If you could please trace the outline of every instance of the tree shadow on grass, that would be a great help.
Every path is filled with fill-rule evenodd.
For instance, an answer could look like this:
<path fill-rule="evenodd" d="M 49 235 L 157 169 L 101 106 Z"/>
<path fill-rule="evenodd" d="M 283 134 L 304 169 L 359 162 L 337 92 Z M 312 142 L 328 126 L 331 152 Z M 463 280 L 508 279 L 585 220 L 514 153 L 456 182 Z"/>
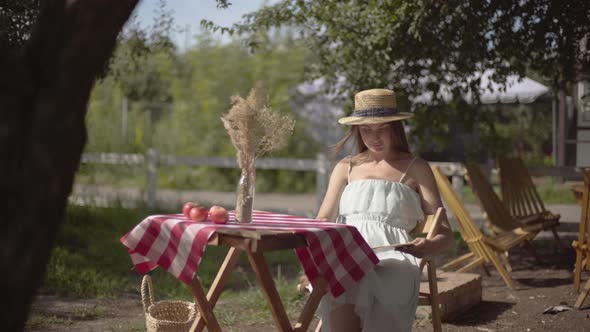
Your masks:
<path fill-rule="evenodd" d="M 448 320 L 448 323 L 458 326 L 479 326 L 496 321 L 499 316 L 506 311 L 511 309 L 515 305 L 514 303 L 494 301 L 482 301 L 482 302 L 462 313 Z"/>

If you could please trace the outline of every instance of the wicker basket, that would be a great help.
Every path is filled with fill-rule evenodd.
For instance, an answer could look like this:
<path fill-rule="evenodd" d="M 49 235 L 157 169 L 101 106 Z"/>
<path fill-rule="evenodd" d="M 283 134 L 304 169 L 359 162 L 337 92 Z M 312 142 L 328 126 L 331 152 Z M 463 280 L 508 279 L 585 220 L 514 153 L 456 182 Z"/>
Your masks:
<path fill-rule="evenodd" d="M 141 289 L 142 302 L 146 318 L 146 332 L 183 332 L 189 330 L 196 317 L 196 309 L 194 303 L 186 301 L 162 301 L 154 302 L 152 281 L 150 275 L 145 275 L 142 280 Z"/>

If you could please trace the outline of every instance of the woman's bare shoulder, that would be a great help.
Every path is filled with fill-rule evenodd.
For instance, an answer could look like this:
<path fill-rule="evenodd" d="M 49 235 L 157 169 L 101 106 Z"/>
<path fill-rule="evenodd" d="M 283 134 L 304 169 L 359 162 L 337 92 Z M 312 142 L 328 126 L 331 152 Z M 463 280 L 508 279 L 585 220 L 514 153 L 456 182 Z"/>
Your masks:
<path fill-rule="evenodd" d="M 429 169 L 430 165 L 429 162 L 422 158 L 418 156 L 415 156 L 414 159 L 414 165 L 418 166 L 419 167 L 428 167 Z"/>
<path fill-rule="evenodd" d="M 348 170 L 350 162 L 350 156 L 347 156 L 336 163 L 332 172 L 337 175 L 346 177 Z"/>
<path fill-rule="evenodd" d="M 349 163 L 350 165 L 351 158 L 351 156 L 354 161 L 355 156 L 352 156 L 348 155 L 337 162 L 336 166 L 344 166 L 348 167 Z"/>
<path fill-rule="evenodd" d="M 432 170 L 430 165 L 429 162 L 420 157 L 416 157 L 411 168 L 409 173 L 415 178 L 419 180 L 422 179 L 426 178 L 430 178 L 434 175 L 432 175 Z"/>

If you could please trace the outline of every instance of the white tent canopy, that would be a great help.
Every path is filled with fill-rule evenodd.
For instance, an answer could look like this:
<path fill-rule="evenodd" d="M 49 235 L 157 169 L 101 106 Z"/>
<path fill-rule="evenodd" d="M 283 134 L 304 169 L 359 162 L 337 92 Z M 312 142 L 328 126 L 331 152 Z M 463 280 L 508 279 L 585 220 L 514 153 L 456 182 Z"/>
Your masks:
<path fill-rule="evenodd" d="M 342 136 L 343 132 L 341 127 L 337 124 L 337 119 L 344 116 L 344 112 L 341 105 L 334 100 L 338 99 L 336 95 L 328 95 L 321 92 L 326 80 L 322 78 L 301 84 L 296 87 L 292 100 L 294 112 L 306 120 L 307 124 L 306 129 L 311 137 L 318 142 L 322 142 L 328 145 L 336 143 Z"/>
<path fill-rule="evenodd" d="M 502 85 L 491 80 L 494 70 L 487 70 L 481 75 L 480 92 L 480 102 L 484 104 L 493 104 L 497 103 L 510 104 L 526 104 L 534 102 L 540 97 L 549 93 L 550 89 L 544 85 L 527 77 L 520 77 L 517 75 L 509 75 L 506 80 L 506 84 Z M 425 93 L 413 99 L 413 103 L 421 103 L 428 104 L 432 98 L 432 93 Z M 440 93 L 445 101 L 449 101 L 451 97 L 450 87 L 441 84 Z M 471 102 L 472 98 L 471 93 L 464 96 L 467 102 Z"/>

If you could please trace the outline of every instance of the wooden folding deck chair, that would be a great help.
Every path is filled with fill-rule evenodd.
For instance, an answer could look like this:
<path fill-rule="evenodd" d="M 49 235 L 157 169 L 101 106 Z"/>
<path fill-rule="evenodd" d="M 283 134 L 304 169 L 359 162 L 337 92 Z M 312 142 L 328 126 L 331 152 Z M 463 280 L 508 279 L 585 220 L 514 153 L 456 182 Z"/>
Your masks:
<path fill-rule="evenodd" d="M 434 332 L 442 332 L 442 325 L 441 321 L 442 315 L 440 309 L 440 300 L 438 290 L 435 261 L 431 258 L 424 258 L 420 260 L 420 270 L 422 271 L 426 265 L 427 271 L 429 292 L 419 292 L 419 305 L 427 305 L 431 306 L 432 312 L 431 318 Z M 438 208 L 434 215 L 427 215 L 425 222 L 420 223 L 412 230 L 411 234 L 415 235 L 422 234 L 426 234 L 426 238 L 430 239 L 436 235 L 441 221 L 441 217 L 444 212 L 444 208 Z M 392 246 L 380 246 L 382 247 L 372 248 L 375 250 L 394 250 Z M 321 320 L 316 328 L 315 332 L 320 332 L 322 323 Z"/>
<path fill-rule="evenodd" d="M 586 169 L 584 173 L 584 189 L 582 197 L 582 214 L 579 229 L 579 235 L 578 240 L 573 241 L 572 246 L 576 251 L 576 258 L 574 274 L 574 288 L 578 291 L 580 291 L 581 274 L 583 270 L 590 270 L 590 189 L 590 169 Z M 574 306 L 576 308 L 580 308 L 590 292 L 590 279 L 589 279 L 580 293 Z"/>
<path fill-rule="evenodd" d="M 543 224 L 521 224 L 512 217 L 507 209 L 493 189 L 491 185 L 486 179 L 478 165 L 474 164 L 467 164 L 465 166 L 471 187 L 477 198 L 484 213 L 485 224 L 491 232 L 497 234 L 514 231 L 524 233 L 528 233 L 527 241 L 522 244 L 528 249 L 538 262 L 542 262 L 537 254 L 535 249 L 528 240 L 531 240 L 543 229 Z"/>
<path fill-rule="evenodd" d="M 510 268 L 506 255 L 510 249 L 526 242 L 531 237 L 530 233 L 517 229 L 499 233 L 495 235 L 486 235 L 481 232 L 473 221 L 459 197 L 446 177 L 437 166 L 432 168 L 438 188 L 444 200 L 455 216 L 461 236 L 469 248 L 470 252 L 455 259 L 441 267 L 442 270 L 447 271 L 466 272 L 474 269 L 481 265 L 489 276 L 485 263 L 490 263 L 495 267 L 506 284 L 509 288 L 514 289 L 514 284 L 508 272 Z M 499 260 L 504 259 L 504 264 Z"/>
<path fill-rule="evenodd" d="M 537 191 L 527 168 L 521 158 L 515 157 L 499 157 L 498 160 L 502 197 L 502 201 L 516 221 L 520 222 L 523 226 L 532 225 L 541 225 L 541 230 L 551 230 L 559 247 L 564 250 L 567 249 L 560 239 L 556 229 L 559 224 L 560 215 L 547 210 Z"/>

